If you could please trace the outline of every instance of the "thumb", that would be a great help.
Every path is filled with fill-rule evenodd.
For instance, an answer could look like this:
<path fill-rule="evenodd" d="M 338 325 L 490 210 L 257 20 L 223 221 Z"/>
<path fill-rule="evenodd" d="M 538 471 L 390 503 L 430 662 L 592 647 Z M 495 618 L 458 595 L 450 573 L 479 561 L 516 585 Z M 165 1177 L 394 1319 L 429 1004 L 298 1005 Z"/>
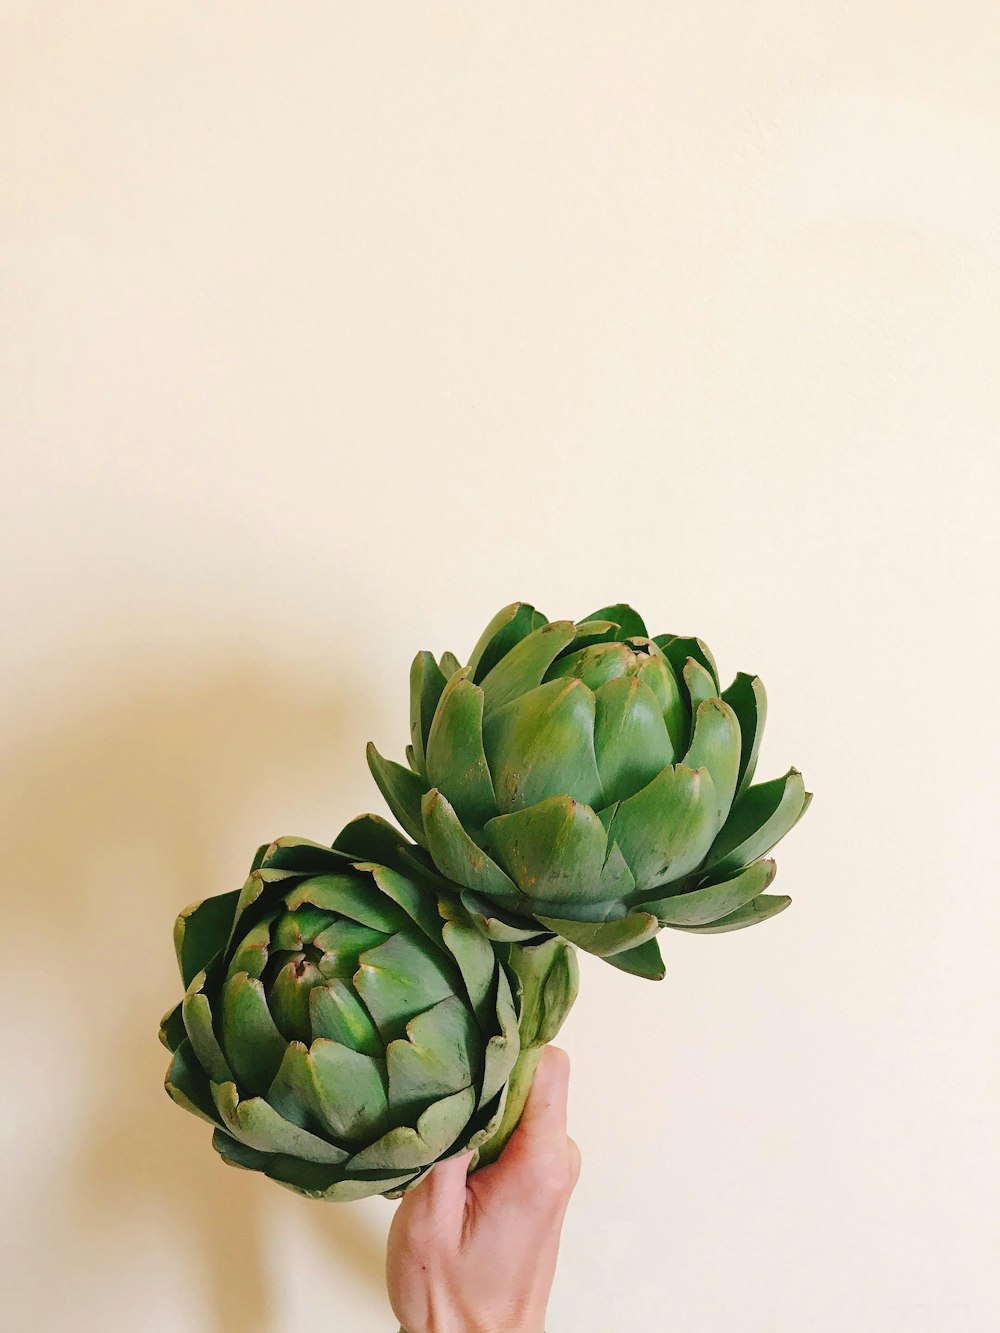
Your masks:
<path fill-rule="evenodd" d="M 543 1050 L 519 1124 L 512 1138 L 511 1147 L 517 1142 L 519 1150 L 562 1146 L 566 1143 L 568 1086 L 570 1066 L 569 1057 L 564 1050 L 550 1045 Z"/>
<path fill-rule="evenodd" d="M 445 1226 L 452 1222 L 460 1223 L 464 1214 L 466 1186 L 469 1166 L 473 1152 L 465 1153 L 438 1161 L 421 1183 L 403 1195 L 396 1213 L 407 1216 L 425 1213 L 433 1216 L 436 1225 Z"/>

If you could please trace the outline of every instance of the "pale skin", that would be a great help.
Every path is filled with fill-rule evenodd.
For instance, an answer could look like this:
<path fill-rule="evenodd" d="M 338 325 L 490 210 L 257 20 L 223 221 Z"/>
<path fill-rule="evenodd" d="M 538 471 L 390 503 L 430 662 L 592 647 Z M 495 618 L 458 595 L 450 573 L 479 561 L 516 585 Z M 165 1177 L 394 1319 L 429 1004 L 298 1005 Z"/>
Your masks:
<path fill-rule="evenodd" d="M 549 1046 L 541 1057 L 519 1126 L 496 1162 L 468 1176 L 469 1154 L 439 1163 L 419 1186 L 406 1194 L 399 1204 L 390 1231 L 387 1255 L 387 1282 L 390 1301 L 404 1333 L 544 1333 L 545 1314 L 555 1271 L 562 1223 L 580 1172 L 580 1152 L 566 1130 L 569 1059 L 564 1051 Z"/>

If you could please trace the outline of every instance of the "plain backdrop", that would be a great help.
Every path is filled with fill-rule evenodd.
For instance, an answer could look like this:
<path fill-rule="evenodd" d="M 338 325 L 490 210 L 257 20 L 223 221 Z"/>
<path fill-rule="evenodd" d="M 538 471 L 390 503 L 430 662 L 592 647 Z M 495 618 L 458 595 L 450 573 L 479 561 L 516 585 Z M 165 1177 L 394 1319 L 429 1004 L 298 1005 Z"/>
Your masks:
<path fill-rule="evenodd" d="M 992 1246 L 997 1198 L 998 437 L 1000 341 L 1000 33 L 994 0 L 471 3 L 212 3 L 8 0 L 0 6 L 3 516 L 3 928 L 0 966 L 3 1328 L 215 1333 L 393 1329 L 380 1275 L 392 1204 L 316 1205 L 220 1163 L 205 1126 L 167 1101 L 156 1022 L 179 995 L 169 928 L 183 904 L 240 885 L 259 842 L 286 832 L 324 839 L 380 799 L 364 765 L 363 742 L 402 755 L 408 665 L 417 648 L 467 653 L 489 615 L 516 597 L 559 619 L 625 598 L 663 631 L 706 637 L 724 672 L 759 671 L 771 697 L 761 776 L 801 766 L 817 799 L 777 856 L 790 911 L 758 929 L 716 938 L 666 934 L 667 979 L 650 984 L 584 958 L 582 995 L 560 1039 L 573 1058 L 571 1125 L 585 1158 L 550 1310 L 550 1333 L 986 1333 L 1000 1326 Z"/>

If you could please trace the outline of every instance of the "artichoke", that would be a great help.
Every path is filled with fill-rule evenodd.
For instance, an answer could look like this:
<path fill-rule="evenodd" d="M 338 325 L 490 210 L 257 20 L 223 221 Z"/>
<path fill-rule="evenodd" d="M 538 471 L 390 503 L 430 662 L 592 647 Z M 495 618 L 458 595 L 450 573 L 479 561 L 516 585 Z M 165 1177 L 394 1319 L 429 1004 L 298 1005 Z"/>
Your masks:
<path fill-rule="evenodd" d="M 331 848 L 301 838 L 281 838 L 259 849 L 243 889 L 211 897 L 180 914 L 174 937 L 186 997 L 162 1020 L 161 1037 L 174 1055 L 165 1083 L 171 1098 L 215 1127 L 213 1145 L 228 1164 L 262 1172 L 297 1193 L 342 1201 L 380 1193 L 394 1197 L 420 1180 L 438 1158 L 475 1148 L 484 1162 L 494 1157 L 517 1121 L 540 1049 L 554 1034 L 577 992 L 574 951 L 564 944 L 513 950 L 485 939 L 461 904 L 408 853 L 406 841 L 384 821 L 364 815 L 349 824 Z"/>
<path fill-rule="evenodd" d="M 701 639 L 667 634 L 650 637 L 640 616 L 625 604 L 606 607 L 581 621 L 550 622 L 529 604 L 513 603 L 491 619 L 464 668 L 452 654 L 418 653 L 411 670 L 411 739 L 405 768 L 368 747 L 369 768 L 397 819 L 447 879 L 461 887 L 463 903 L 482 931 L 495 940 L 526 943 L 557 935 L 633 974 L 659 979 L 664 967 L 655 935 L 661 928 L 718 933 L 761 922 L 786 907 L 789 898 L 765 893 L 776 867 L 765 855 L 800 818 L 811 799 L 796 768 L 771 781 L 752 784 L 767 704 L 760 679 L 742 672 L 723 690 L 713 656 Z"/>

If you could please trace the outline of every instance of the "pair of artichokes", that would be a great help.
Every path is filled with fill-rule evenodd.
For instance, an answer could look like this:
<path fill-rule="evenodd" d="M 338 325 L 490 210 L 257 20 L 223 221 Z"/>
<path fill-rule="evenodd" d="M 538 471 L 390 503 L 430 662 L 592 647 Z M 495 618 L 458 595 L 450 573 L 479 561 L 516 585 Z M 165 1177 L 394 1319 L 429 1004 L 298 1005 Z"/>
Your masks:
<path fill-rule="evenodd" d="M 577 947 L 635 975 L 659 980 L 664 969 L 656 937 L 662 927 L 700 933 L 732 931 L 766 919 L 788 906 L 789 898 L 766 893 L 776 867 L 765 855 L 802 815 L 811 798 L 797 769 L 769 782 L 752 783 L 767 707 L 760 679 L 741 673 L 721 690 L 715 660 L 701 639 L 648 635 L 641 617 L 627 605 L 608 606 L 579 622 L 549 621 L 530 605 L 516 602 L 493 617 L 464 667 L 452 654 L 418 653 L 411 670 L 411 728 L 406 768 L 368 748 L 370 770 L 405 835 L 369 814 L 350 822 L 330 847 L 290 836 L 260 847 L 242 889 L 209 898 L 180 914 L 174 939 L 186 996 L 163 1020 L 160 1036 L 173 1054 L 165 1085 L 173 1099 L 214 1126 L 213 1145 L 228 1163 L 263 1173 L 308 1197 L 344 1200 L 411 1189 L 440 1158 L 472 1150 L 474 1167 L 494 1160 L 517 1124 L 542 1047 L 555 1036 L 578 991 Z"/>

